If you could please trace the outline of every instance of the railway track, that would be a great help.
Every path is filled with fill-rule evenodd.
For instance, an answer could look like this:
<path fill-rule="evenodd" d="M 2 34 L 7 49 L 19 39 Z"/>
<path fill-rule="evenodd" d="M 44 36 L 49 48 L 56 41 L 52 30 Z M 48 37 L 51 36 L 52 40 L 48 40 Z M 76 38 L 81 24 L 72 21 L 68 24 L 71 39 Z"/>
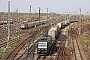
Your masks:
<path fill-rule="evenodd" d="M 80 49 L 79 44 L 76 37 L 77 37 L 77 28 L 72 30 L 70 31 L 72 31 L 71 35 L 73 48 L 74 52 L 73 50 L 74 58 L 72 59 L 79 60 L 83 60 L 83 59 Z"/>
<path fill-rule="evenodd" d="M 77 41 L 77 38 L 76 41 L 78 48 L 81 59 L 82 60 L 83 60 L 83 59 L 80 49 L 79 45 Z"/>
<path fill-rule="evenodd" d="M 41 56 L 39 55 L 37 59 L 38 60 L 70 60 L 71 58 L 64 52 L 66 51 L 65 48 L 65 41 L 61 41 L 63 42 L 59 42 L 58 45 L 56 43 L 57 46 L 53 47 L 55 48 L 52 48 L 51 52 L 53 53 L 51 53 L 47 56 Z"/>
<path fill-rule="evenodd" d="M 36 35 L 38 31 L 36 31 L 32 32 L 34 33 L 30 32 L 30 36 L 25 40 L 25 39 L 23 39 L 24 41 L 21 42 L 11 53 L 7 56 L 6 60 L 14 60 L 14 59 L 18 53 L 25 45 L 27 40 L 30 41 L 33 37 L 34 36 Z"/>
<path fill-rule="evenodd" d="M 17 30 L 16 31 L 15 26 L 11 26 L 11 30 L 10 39 L 11 46 L 12 45 L 16 42 L 17 42 L 22 39 L 26 34 L 27 36 L 27 32 L 29 32 L 29 30 L 25 31 L 27 30 L 23 30 L 19 29 Z M 8 38 L 7 32 L 8 32 L 6 28 L 5 27 L 7 26 L 0 26 L 1 28 L 0 27 L 1 31 L 0 38 L 1 42 L 0 40 L 1 44 L 0 42 L 0 48 L 3 49 L 1 48 L 6 48 L 7 44 L 7 36 Z M 18 38 L 18 36 L 19 36 L 19 37 Z"/>
<path fill-rule="evenodd" d="M 26 54 L 25 52 L 24 54 L 21 55 L 20 57 L 16 58 L 17 55 L 18 55 L 18 52 L 20 51 L 20 49 L 23 49 L 24 46 L 25 44 L 26 40 L 27 42 L 31 42 L 30 44 L 34 41 L 35 37 L 39 31 L 41 31 L 41 29 L 39 30 L 39 29 L 36 29 L 35 31 L 33 31 L 33 33 L 31 32 L 31 33 L 29 33 L 31 35 L 28 37 L 28 39 L 25 40 L 25 41 L 22 41 L 22 43 L 20 43 L 20 45 L 14 49 L 10 54 L 10 55 L 7 56 L 6 60 L 8 60 L 11 59 L 12 60 L 13 59 L 14 60 L 14 59 L 20 59 L 22 57 L 22 55 L 24 55 L 24 58 L 23 59 L 27 58 L 28 56 L 30 56 L 30 53 L 32 53 L 33 50 L 36 50 L 32 48 L 28 49 L 31 50 L 28 52 L 29 54 L 27 54 L 27 56 L 25 57 L 25 55 L 24 54 Z M 45 29 L 44 28 L 47 28 L 47 26 L 41 28 L 45 31 Z M 19 49 L 17 50 L 17 49 Z M 32 51 L 30 52 L 30 51 Z M 14 53 L 14 52 L 16 52 Z M 47 30 L 46 30 L 47 31 Z M 27 35 L 26 36 L 27 36 Z M 28 50 L 27 50 L 28 51 Z M 12 58 L 11 58 L 12 57 Z"/>
<path fill-rule="evenodd" d="M 17 58 L 16 59 L 20 60 L 20 59 L 24 60 L 27 59 L 32 60 L 34 57 L 34 55 L 33 55 L 37 46 L 37 40 L 34 40 L 34 37 L 33 40 L 32 38 L 30 42 L 33 41 L 31 42 L 35 41 L 33 42 L 35 43 L 31 44 L 30 45 L 26 51 Z M 43 26 L 45 27 L 41 27 L 41 29 L 37 29 L 41 31 L 43 30 L 44 33 L 48 33 L 47 32 L 49 28 L 48 26 Z M 48 28 L 48 29 L 47 30 L 47 28 Z"/>
<path fill-rule="evenodd" d="M 11 33 L 12 37 L 10 43 L 11 41 L 11 44 L 15 43 L 18 39 L 17 38 L 17 34 L 15 29 L 13 28 L 11 29 L 12 35 Z M 22 45 L 20 42 L 21 46 L 18 46 L 18 49 L 16 46 L 17 50 L 16 49 L 12 50 L 16 52 L 15 54 L 11 52 L 12 57 L 11 55 L 12 58 L 9 59 L 14 59 L 15 59 L 16 56 L 20 50 L 19 51 L 20 47 L 22 50 L 25 43 L 22 41 L 23 43 Z M 44 33 L 45 31 L 46 35 L 48 30 L 49 30 L 50 25 L 49 27 L 45 26 L 46 27 L 41 27 L 40 30 L 44 29 L 43 30 Z M 24 32 L 21 31 L 19 32 L 20 36 L 19 34 L 20 38 L 21 38 L 26 36 L 26 38 L 28 34 L 23 34 Z M 3 33 L 2 32 L 2 37 L 4 38 L 5 37 L 6 40 L 7 38 L 7 34 L 6 34 L 7 31 L 6 28 L 4 32 L 6 33 Z M 6 47 L 7 43 L 8 42 L 4 42 L 4 44 L 1 44 L 1 47 Z M 9 57 L 8 55 L 7 60 L 10 58 Z M 22 34 L 20 34 L 21 32 Z M 3 40 L 2 38 L 2 42 Z M 2 29 L 2 31 L 3 31 L 3 30 Z M 13 31 L 13 32 L 12 33 L 12 31 Z M 30 32 L 30 34 L 31 34 L 31 33 Z M 13 36 L 13 34 L 14 34 L 14 35 Z M 34 38 L 35 38 L 35 37 L 34 36 Z M 25 39 L 25 38 L 24 37 L 24 39 Z M 12 56 L 12 54 L 13 54 L 13 55 Z M 47 28 L 48 28 L 48 29 L 47 29 Z M 4 36 L 4 35 L 5 35 L 5 36 Z"/>
<path fill-rule="evenodd" d="M 49 53 L 47 54 L 49 55 L 41 56 L 43 55 L 38 55 L 37 60 L 52 60 L 51 56 L 52 57 L 53 56 L 53 52 L 55 52 L 56 48 L 55 47 L 56 41 L 53 41 L 51 49 Z"/>
<path fill-rule="evenodd" d="M 74 57 L 75 55 L 74 59 L 79 60 L 83 60 L 82 53 L 81 55 L 80 47 L 79 46 L 76 38 L 71 39 L 73 40 L 73 44 L 72 42 L 74 50 Z"/>
<path fill-rule="evenodd" d="M 19 42 L 17 41 L 22 39 L 20 38 L 22 38 L 27 34 L 25 33 L 30 32 L 28 31 L 32 29 L 25 30 L 19 29 L 15 29 L 16 26 L 15 25 L 11 25 L 11 30 L 10 28 L 11 32 L 11 35 L 10 33 L 11 38 L 10 39 L 11 45 L 16 42 Z M 7 44 L 7 35 L 8 37 L 7 32 L 8 32 L 6 26 L 7 28 L 7 25 L 3 25 L 1 26 L 0 27 L 1 32 L 0 37 L 1 42 L 0 45 L 0 49 L 5 48 L 6 48 Z M 43 27 L 41 27 L 41 29 L 46 29 L 42 32 L 46 32 L 47 33 L 45 30 L 47 29 L 48 31 L 47 27 L 45 26 Z M 40 27 L 37 27 L 38 30 Z M 25 35 L 24 36 L 24 34 L 25 34 Z M 19 36 L 19 37 L 18 38 L 18 36 Z M 46 27 L 46 28 L 45 28 L 45 27 Z"/>
<path fill-rule="evenodd" d="M 37 41 L 35 41 L 31 44 L 30 44 L 23 54 L 22 54 L 18 57 L 14 59 L 17 60 L 23 60 L 27 59 L 28 60 L 32 60 L 33 59 L 33 55 L 37 46 Z M 31 40 L 32 40 L 32 39 L 31 38 Z"/>
<path fill-rule="evenodd" d="M 18 34 L 14 32 L 16 31 L 12 32 L 12 34 L 10 35 L 12 35 L 10 39 L 10 41 L 11 45 L 15 43 L 16 42 L 17 42 L 23 37 L 26 35 L 27 35 L 27 33 L 23 34 L 24 32 L 20 34 L 16 35 Z M 2 43 L 0 43 L 0 48 L 4 47 L 4 49 L 7 45 L 7 35 L 6 37 L 4 36 L 1 40 Z M 3 34 L 2 33 L 2 35 L 3 35 Z M 13 34 L 14 34 L 14 35 L 13 36 Z M 18 38 L 18 36 L 19 36 L 19 37 Z M 5 37 L 5 38 L 4 39 L 4 37 Z"/>
<path fill-rule="evenodd" d="M 63 35 L 61 35 L 61 36 L 58 40 L 56 46 L 58 47 L 57 52 L 56 59 L 54 60 L 71 60 L 71 55 L 72 54 L 68 53 L 68 51 L 65 46 L 67 37 Z"/>

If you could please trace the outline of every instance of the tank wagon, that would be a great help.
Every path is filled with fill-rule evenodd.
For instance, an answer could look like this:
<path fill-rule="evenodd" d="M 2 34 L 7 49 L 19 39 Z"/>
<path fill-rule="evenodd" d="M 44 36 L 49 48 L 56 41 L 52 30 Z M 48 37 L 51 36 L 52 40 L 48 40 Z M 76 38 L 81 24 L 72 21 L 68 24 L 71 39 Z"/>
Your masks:
<path fill-rule="evenodd" d="M 52 45 L 52 37 L 48 35 L 46 36 L 42 36 L 38 41 L 37 53 L 40 55 L 47 55 L 49 53 L 50 49 L 50 48 Z"/>

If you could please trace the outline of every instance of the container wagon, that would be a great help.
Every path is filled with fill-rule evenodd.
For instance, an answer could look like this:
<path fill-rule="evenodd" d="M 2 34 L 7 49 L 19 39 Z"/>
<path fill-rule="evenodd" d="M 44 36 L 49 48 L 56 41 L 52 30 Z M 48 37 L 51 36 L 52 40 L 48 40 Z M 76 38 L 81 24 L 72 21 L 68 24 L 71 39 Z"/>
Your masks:
<path fill-rule="evenodd" d="M 55 40 L 58 33 L 57 26 L 56 27 L 52 27 L 48 32 L 48 35 L 52 37 L 53 40 Z"/>

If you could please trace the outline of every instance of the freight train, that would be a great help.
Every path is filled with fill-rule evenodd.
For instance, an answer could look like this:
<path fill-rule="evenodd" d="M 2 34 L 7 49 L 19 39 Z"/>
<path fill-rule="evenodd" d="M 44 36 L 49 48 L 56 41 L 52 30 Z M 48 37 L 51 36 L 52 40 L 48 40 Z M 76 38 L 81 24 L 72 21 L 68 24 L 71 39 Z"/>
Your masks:
<path fill-rule="evenodd" d="M 70 26 L 68 27 L 67 25 L 70 24 L 69 21 L 66 22 L 65 20 L 64 22 L 59 22 L 59 23 L 58 22 L 56 26 L 53 27 L 51 27 L 51 29 L 48 31 L 48 34 L 46 36 L 42 36 L 38 41 L 38 44 L 37 45 L 39 46 L 37 47 L 37 52 L 39 55 L 47 55 L 50 52 L 50 49 L 51 49 L 54 40 L 55 41 L 56 40 L 58 34 L 61 31 L 61 34 L 63 34 L 63 35 L 67 35 L 68 32 L 68 30 Z M 67 26 L 66 28 L 65 26 Z M 64 26 L 65 28 L 63 28 Z M 62 28 L 63 28 L 63 29 Z"/>
<path fill-rule="evenodd" d="M 57 25 L 53 27 L 49 30 L 47 35 L 41 37 L 38 41 L 37 53 L 40 55 L 45 55 L 49 54 L 50 50 L 52 46 L 53 41 L 55 40 L 57 35 L 58 35 L 58 33 L 61 28 L 61 22 L 57 24 Z"/>
<path fill-rule="evenodd" d="M 39 21 L 31 22 L 23 22 L 20 24 L 20 28 L 23 29 L 27 29 L 28 28 L 37 26 L 41 24 L 44 24 L 48 21 L 46 20 L 40 20 L 40 23 Z"/>

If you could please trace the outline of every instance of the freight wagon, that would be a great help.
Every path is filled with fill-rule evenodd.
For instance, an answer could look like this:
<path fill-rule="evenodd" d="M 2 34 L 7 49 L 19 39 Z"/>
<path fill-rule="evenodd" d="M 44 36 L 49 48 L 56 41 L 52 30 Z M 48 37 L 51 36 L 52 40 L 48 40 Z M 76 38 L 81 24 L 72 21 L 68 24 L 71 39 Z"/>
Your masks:
<path fill-rule="evenodd" d="M 57 26 L 56 27 L 52 27 L 48 32 L 48 35 L 52 37 L 53 40 L 55 40 L 58 33 Z"/>

